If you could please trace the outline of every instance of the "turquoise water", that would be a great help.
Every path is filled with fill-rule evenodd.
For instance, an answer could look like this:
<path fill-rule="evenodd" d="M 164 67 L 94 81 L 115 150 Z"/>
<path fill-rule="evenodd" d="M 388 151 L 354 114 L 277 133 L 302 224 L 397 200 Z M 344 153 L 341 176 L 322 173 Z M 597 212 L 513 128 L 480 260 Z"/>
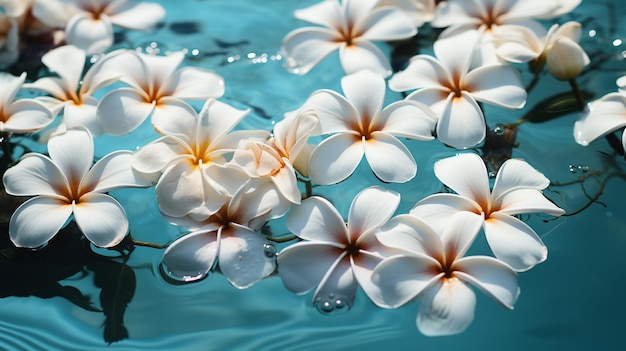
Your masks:
<path fill-rule="evenodd" d="M 429 338 L 420 334 L 415 325 L 416 303 L 394 310 L 377 309 L 360 291 L 350 312 L 326 317 L 311 305 L 311 295 L 297 296 L 286 290 L 277 276 L 263 280 L 247 290 L 236 290 L 219 274 L 211 274 L 201 282 L 185 285 L 171 285 L 158 273 L 162 250 L 139 246 L 129 255 L 125 266 L 118 261 L 73 253 L 82 251 L 76 242 L 54 241 L 42 252 L 28 254 L 21 260 L 4 260 L 0 268 L 2 280 L 0 307 L 0 350 L 380 350 L 384 349 L 409 350 L 465 349 L 476 350 L 619 350 L 626 325 L 626 269 L 626 223 L 624 159 L 609 157 L 615 164 L 605 170 L 601 153 L 612 153 L 604 138 L 585 148 L 575 143 L 572 131 L 577 112 L 539 123 L 526 122 L 519 126 L 513 156 L 523 158 L 554 182 L 567 183 L 601 170 L 598 180 L 605 183 L 597 201 L 578 214 L 557 219 L 539 215 L 524 217 L 549 247 L 548 260 L 520 276 L 521 295 L 512 311 L 506 310 L 479 292 L 475 320 L 464 333 L 450 337 Z M 279 51 L 282 38 L 291 30 L 306 24 L 293 19 L 292 12 L 317 1 L 268 0 L 263 2 L 247 0 L 160 0 L 168 12 L 164 25 L 148 33 L 127 32 L 118 47 L 189 51 L 187 65 L 210 68 L 225 77 L 226 93 L 222 100 L 241 108 L 252 107 L 252 112 L 242 123 L 241 128 L 269 129 L 284 113 L 300 106 L 312 91 L 322 88 L 338 90 L 342 74 L 335 54 L 304 77 L 287 73 Z M 577 80 L 593 100 L 615 89 L 615 79 L 626 74 L 626 45 L 614 40 L 626 40 L 626 10 L 619 1 L 585 1 L 581 7 L 558 21 L 573 19 L 583 23 L 583 45 L 595 66 Z M 112 192 L 128 212 L 133 239 L 165 244 L 181 235 L 180 230 L 161 219 L 152 188 Z M 384 185 L 403 194 L 398 214 L 409 210 L 421 197 L 443 190 L 432 171 L 434 161 L 457 153 L 437 142 L 407 141 L 419 167 L 418 176 L 408 183 Z M 492 127 L 517 121 L 546 97 L 569 91 L 569 85 L 545 75 L 529 96 L 526 109 L 515 111 L 486 108 L 487 123 Z M 353 196 L 369 185 L 380 184 L 364 164 L 351 178 L 341 184 L 315 188 L 313 193 L 327 196 L 345 216 Z M 601 190 L 595 177 L 568 186 L 551 186 L 545 194 L 571 214 L 589 203 L 584 191 L 592 197 Z M 103 137 L 95 140 L 98 155 L 120 148 L 134 149 L 157 137 L 148 123 L 125 137 Z M 269 223 L 275 233 L 286 232 L 283 222 Z M 388 91 L 387 103 L 398 100 L 402 95 Z M 474 251 L 486 251 L 486 243 L 478 242 Z M 32 148 L 42 148 L 33 142 L 27 142 Z"/>

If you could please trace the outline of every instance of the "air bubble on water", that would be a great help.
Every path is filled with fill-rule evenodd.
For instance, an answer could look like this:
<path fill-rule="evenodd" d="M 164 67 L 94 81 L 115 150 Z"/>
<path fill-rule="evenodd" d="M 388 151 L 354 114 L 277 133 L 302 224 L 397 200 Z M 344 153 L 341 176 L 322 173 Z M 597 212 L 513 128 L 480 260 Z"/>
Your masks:
<path fill-rule="evenodd" d="M 161 275 L 164 279 L 170 283 L 175 284 L 183 284 L 195 282 L 203 279 L 208 276 L 208 272 L 200 272 L 194 273 L 188 272 L 183 275 L 174 272 L 163 262 L 160 263 L 159 270 Z"/>
<path fill-rule="evenodd" d="M 488 176 L 490 178 L 495 178 L 497 174 L 497 172 L 495 171 L 489 171 Z"/>
<path fill-rule="evenodd" d="M 568 168 L 570 172 L 575 174 L 578 173 L 585 173 L 589 171 L 590 169 L 590 167 L 589 166 L 581 165 L 569 165 Z"/>
<path fill-rule="evenodd" d="M 351 307 L 347 299 L 340 296 L 336 296 L 335 294 L 330 294 L 323 297 L 318 297 L 315 302 L 315 306 L 319 312 L 325 315 L 331 315 L 343 313 L 348 311 Z"/>
<path fill-rule="evenodd" d="M 276 255 L 277 251 L 274 245 L 270 243 L 268 243 L 264 245 L 264 253 L 266 257 L 270 258 L 274 258 Z"/>
<path fill-rule="evenodd" d="M 493 129 L 493 133 L 495 133 L 497 135 L 503 135 L 505 131 L 505 126 L 502 124 L 497 124 Z"/>

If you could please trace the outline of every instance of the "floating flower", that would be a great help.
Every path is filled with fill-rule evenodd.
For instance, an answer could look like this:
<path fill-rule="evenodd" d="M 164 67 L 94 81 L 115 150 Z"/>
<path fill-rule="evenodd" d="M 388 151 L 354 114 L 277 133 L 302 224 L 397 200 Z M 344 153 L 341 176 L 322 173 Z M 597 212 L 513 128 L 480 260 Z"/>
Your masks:
<path fill-rule="evenodd" d="M 102 58 L 87 70 L 83 77 L 83 73 L 86 60 L 86 55 L 84 51 L 72 45 L 67 45 L 52 50 L 42 56 L 42 63 L 60 77 L 43 77 L 32 83 L 23 85 L 27 88 L 39 90 L 49 93 L 51 97 L 39 97 L 38 100 L 43 102 L 53 111 L 63 110 L 63 123 L 56 129 L 61 132 L 80 126 L 84 126 L 94 135 L 101 135 L 101 129 L 96 117 L 98 101 L 93 95 L 99 89 L 116 81 L 119 77 L 117 73 L 110 70 L 103 69 L 103 63 L 107 60 L 107 55 Z"/>
<path fill-rule="evenodd" d="M 119 72 L 122 81 L 131 87 L 117 89 L 110 92 L 102 98 L 97 112 L 98 120 L 104 133 L 111 135 L 122 135 L 128 133 L 136 128 L 147 118 L 151 115 L 153 125 L 157 131 L 161 133 L 163 129 L 181 112 L 178 107 L 183 100 L 202 100 L 221 97 L 224 92 L 224 83 L 223 78 L 211 71 L 193 67 L 186 67 L 176 70 L 185 57 L 181 51 L 165 56 L 147 55 L 128 50 L 121 50 L 111 54 L 106 62 L 107 70 Z"/>
<path fill-rule="evenodd" d="M 617 130 L 626 127 L 626 95 L 622 93 L 609 93 L 601 98 L 590 103 L 580 119 L 574 123 L 574 137 L 577 143 L 581 145 L 586 146 L 593 141 Z M 622 145 L 626 151 L 626 133 L 622 134 Z"/>
<path fill-rule="evenodd" d="M 323 26 L 299 28 L 291 32 L 284 38 L 282 48 L 289 69 L 295 73 L 306 74 L 322 60 L 338 49 L 342 67 L 347 75 L 363 69 L 369 69 L 385 77 L 391 73 L 391 67 L 385 55 L 372 41 L 389 41 L 409 38 L 417 34 L 417 30 L 410 17 L 397 8 L 387 6 L 377 7 L 379 0 L 364 1 L 360 0 L 345 0 L 340 4 L 338 0 L 325 0 L 317 4 L 295 12 L 295 18 Z"/>
<path fill-rule="evenodd" d="M 314 146 L 307 143 L 308 138 L 314 134 L 320 134 L 319 119 L 314 110 L 301 110 L 294 114 L 289 114 L 282 120 L 275 124 L 272 137 L 268 142 L 280 155 L 288 160 L 301 175 L 308 176 L 308 167 L 310 156 Z"/>
<path fill-rule="evenodd" d="M 326 199 L 315 196 L 303 200 L 301 205 L 294 207 L 289 213 L 287 219 L 287 228 L 304 241 L 288 246 L 278 254 L 278 272 L 284 284 L 289 290 L 302 295 L 317 286 L 312 301 L 323 311 L 329 312 L 335 307 L 334 303 L 341 301 L 340 307 L 351 304 L 354 298 L 358 283 L 373 302 L 382 307 L 389 306 L 382 298 L 380 289 L 370 281 L 373 269 L 382 259 L 399 251 L 388 249 L 377 241 L 375 234 L 376 230 L 390 219 L 399 204 L 400 195 L 380 187 L 371 187 L 362 191 L 354 198 L 349 211 L 347 225 L 338 212 Z"/>
<path fill-rule="evenodd" d="M 21 134 L 38 131 L 49 125 L 53 120 L 53 115 L 43 104 L 33 99 L 15 99 L 16 95 L 22 86 L 26 77 L 26 72 L 18 77 L 0 71 L 0 132 Z"/>
<path fill-rule="evenodd" d="M 267 220 L 282 216 L 290 208 L 285 206 L 281 196 L 270 182 L 257 182 L 253 181 L 242 186 L 226 202 L 220 210 L 201 222 L 197 222 L 188 217 L 174 219 L 175 223 L 193 228 L 193 232 L 176 240 L 168 247 L 163 256 L 163 265 L 170 275 L 185 281 L 195 281 L 204 277 L 211 271 L 217 262 L 220 270 L 232 285 L 240 289 L 247 288 L 275 271 L 275 248 L 257 232 Z"/>
<path fill-rule="evenodd" d="M 408 149 L 397 137 L 421 140 L 431 140 L 436 117 L 432 113 L 428 107 L 413 101 L 401 101 L 393 103 L 381 110 L 383 104 L 386 87 L 383 78 L 369 71 L 361 71 L 342 78 L 341 83 L 345 97 L 331 90 L 320 90 L 313 93 L 305 103 L 303 109 L 314 109 L 320 120 L 321 133 L 335 133 L 323 141 L 312 151 L 309 163 L 309 176 L 316 184 L 336 184 L 351 175 L 357 167 L 364 155 L 376 176 L 386 182 L 406 182 L 415 176 L 417 169 L 416 162 Z"/>
<path fill-rule="evenodd" d="M 423 334 L 431 336 L 451 335 L 461 333 L 470 325 L 474 318 L 476 299 L 475 295 L 468 285 L 473 285 L 506 308 L 512 309 L 519 294 L 518 279 L 516 272 L 504 263 L 492 257 L 484 256 L 464 256 L 479 231 L 481 223 L 481 219 L 466 213 L 459 213 L 450 218 L 449 224 L 442 232 L 438 233 L 418 219 L 408 215 L 402 215 L 394 218 L 375 235 L 383 244 L 408 252 L 385 259 L 377 266 L 372 275 L 372 281 L 381 288 L 382 294 L 392 307 L 398 307 L 416 299 L 421 300 L 417 318 L 417 327 Z"/>
<path fill-rule="evenodd" d="M 6 171 L 3 180 L 7 193 L 16 196 L 35 196 L 18 207 L 11 218 L 9 225 L 9 235 L 14 244 L 19 247 L 37 248 L 48 242 L 66 223 L 71 215 L 85 236 L 96 246 L 105 247 L 116 246 L 128 232 L 129 225 L 124 209 L 115 199 L 105 193 L 111 190 L 128 187 L 145 187 L 151 184 L 136 177 L 130 165 L 132 151 L 117 151 L 103 157 L 93 167 L 94 147 L 92 137 L 87 130 L 70 130 L 63 134 L 50 138 L 48 145 L 49 157 L 36 153 L 30 153 L 23 156 L 19 163 Z"/>
<path fill-rule="evenodd" d="M 113 24 L 126 29 L 147 30 L 154 26 L 165 17 L 165 11 L 161 5 L 147 2 L 122 0 L 36 0 L 33 7 L 33 15 L 46 24 L 52 27 L 65 29 L 67 43 L 82 49 L 89 54 L 102 53 L 112 46 L 114 42 Z"/>
<path fill-rule="evenodd" d="M 527 95 L 518 72 L 510 67 L 499 65 L 472 67 L 471 65 L 479 37 L 475 32 L 467 32 L 456 36 L 437 40 L 434 45 L 435 57 L 424 55 L 414 56 L 405 70 L 397 73 L 389 80 L 389 87 L 395 91 L 418 90 L 408 95 L 406 99 L 423 103 L 431 107 L 438 117 L 436 130 L 437 138 L 443 143 L 460 149 L 473 146 L 484 140 L 486 127 L 483 113 L 476 101 L 506 108 L 523 108 Z"/>
<path fill-rule="evenodd" d="M 526 271 L 547 258 L 547 248 L 533 229 L 514 216 L 529 213 L 544 213 L 555 216 L 563 215 L 564 211 L 546 198 L 541 191 L 549 185 L 549 180 L 523 160 L 517 159 L 510 159 L 504 162 L 498 172 L 491 193 L 486 166 L 477 154 L 467 153 L 437 161 L 434 167 L 435 175 L 448 187 L 458 194 L 434 194 L 418 202 L 410 213 L 422 219 L 439 231 L 450 221 L 449 216 L 460 211 L 470 212 L 483 220 L 483 227 L 487 241 L 494 255 L 517 271 Z"/>
<path fill-rule="evenodd" d="M 248 138 L 267 139 L 269 133 L 261 131 L 239 131 L 228 133 L 249 111 L 241 111 L 216 100 L 208 100 L 199 114 L 188 104 L 181 102 L 171 105 L 170 110 L 175 107 L 178 111 L 175 116 L 167 116 L 160 129 L 164 136 L 140 148 L 133 158 L 132 165 L 135 170 L 157 181 L 156 188 L 157 202 L 162 213 L 168 216 L 177 217 L 189 216 L 198 222 L 204 220 L 221 208 L 228 198 L 242 182 L 240 177 L 235 176 L 232 172 L 225 172 L 226 155 L 231 153 L 237 148 L 240 141 Z"/>

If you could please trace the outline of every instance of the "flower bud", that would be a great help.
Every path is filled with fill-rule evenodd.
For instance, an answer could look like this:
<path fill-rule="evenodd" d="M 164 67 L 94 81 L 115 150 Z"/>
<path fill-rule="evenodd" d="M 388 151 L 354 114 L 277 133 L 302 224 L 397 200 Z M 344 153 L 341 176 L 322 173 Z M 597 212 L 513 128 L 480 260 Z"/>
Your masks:
<path fill-rule="evenodd" d="M 566 37 L 559 37 L 553 44 L 546 56 L 548 69 L 551 74 L 556 78 L 560 80 L 570 80 L 576 78 L 582 71 L 585 66 L 590 62 L 589 58 L 583 49 L 574 41 Z"/>

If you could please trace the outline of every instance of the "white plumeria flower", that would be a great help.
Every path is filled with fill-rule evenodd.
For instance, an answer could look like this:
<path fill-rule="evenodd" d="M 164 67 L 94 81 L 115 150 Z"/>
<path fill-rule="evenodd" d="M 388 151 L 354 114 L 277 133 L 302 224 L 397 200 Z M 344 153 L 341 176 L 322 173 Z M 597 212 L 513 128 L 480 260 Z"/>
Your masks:
<path fill-rule="evenodd" d="M 394 6 L 402 10 L 412 18 L 415 27 L 421 27 L 425 23 L 430 22 L 434 17 L 436 5 L 435 0 L 380 0 L 378 6 Z"/>
<path fill-rule="evenodd" d="M 165 17 L 165 11 L 161 5 L 147 2 L 122 0 L 35 0 L 33 7 L 33 15 L 45 24 L 55 28 L 64 28 L 67 43 L 78 47 L 90 54 L 102 53 L 111 47 L 114 42 L 114 34 L 113 25 L 127 29 L 144 30 L 150 29 Z"/>
<path fill-rule="evenodd" d="M 468 32 L 448 38 L 437 40 L 434 45 L 435 57 L 421 54 L 413 57 L 406 69 L 395 74 L 389 81 L 389 87 L 395 91 L 418 90 L 408 95 L 406 99 L 429 105 L 438 117 L 436 131 L 437 137 L 441 142 L 459 149 L 471 147 L 482 141 L 485 137 L 486 129 L 483 113 L 477 101 L 505 108 L 522 108 L 525 104 L 527 95 L 518 72 L 511 67 L 496 65 L 473 67 L 472 62 L 479 37 L 475 32 Z"/>
<path fill-rule="evenodd" d="M 87 239 L 98 247 L 111 247 L 119 243 L 127 234 L 129 226 L 125 211 L 115 199 L 105 193 L 111 190 L 129 187 L 145 187 L 151 184 L 135 176 L 130 164 L 133 152 L 122 150 L 106 155 L 93 166 L 94 148 L 92 137 L 87 130 L 78 129 L 50 138 L 48 146 L 49 157 L 36 153 L 25 154 L 18 164 L 7 170 L 3 178 L 7 193 L 17 196 L 36 196 L 24 202 L 14 213 L 9 224 L 10 238 L 17 247 L 37 248 L 48 242 L 66 223 L 71 215 Z"/>
<path fill-rule="evenodd" d="M 97 121 L 96 115 L 98 102 L 94 95 L 97 90 L 116 81 L 119 77 L 118 73 L 107 69 L 102 63 L 106 61 L 107 55 L 102 58 L 83 75 L 84 68 L 86 61 L 86 52 L 72 45 L 67 45 L 52 50 L 42 56 L 41 62 L 60 77 L 43 77 L 32 83 L 23 85 L 26 88 L 40 90 L 50 94 L 50 96 L 36 98 L 43 102 L 54 112 L 63 109 L 63 123 L 56 129 L 61 132 L 80 126 L 86 127 L 93 135 L 97 136 L 101 134 L 101 129 Z"/>
<path fill-rule="evenodd" d="M 26 72 L 18 77 L 12 75 L 8 73 L 0 72 L 0 132 L 21 134 L 38 131 L 49 125 L 53 120 L 53 115 L 49 109 L 41 103 L 34 99 L 16 99 L 16 95 L 22 87 L 26 77 Z"/>
<path fill-rule="evenodd" d="M 213 268 L 217 260 L 220 270 L 232 285 L 240 289 L 247 288 L 275 271 L 275 252 L 272 245 L 257 232 L 266 221 L 284 215 L 291 205 L 285 206 L 285 202 L 270 182 L 252 182 L 240 187 L 228 201 L 217 212 L 201 222 L 196 222 L 187 217 L 174 219 L 176 224 L 189 227 L 193 232 L 178 239 L 169 246 L 163 256 L 164 267 L 170 275 L 188 282 L 204 278 Z"/>
<path fill-rule="evenodd" d="M 543 15 L 538 16 L 537 18 L 544 19 L 549 19 L 558 17 L 571 12 L 572 11 L 581 4 L 582 0 L 552 0 L 557 4 L 556 8 L 552 11 Z"/>
<path fill-rule="evenodd" d="M 375 231 L 390 219 L 399 204 L 400 198 L 399 194 L 380 187 L 371 187 L 362 191 L 354 198 L 349 211 L 347 224 L 339 213 L 326 199 L 315 196 L 303 200 L 301 205 L 295 207 L 288 213 L 287 226 L 290 231 L 305 240 L 287 247 L 278 254 L 278 272 L 284 284 L 289 290 L 298 294 L 304 294 L 318 286 L 313 296 L 314 305 L 339 300 L 351 306 L 358 284 L 374 303 L 382 307 L 389 307 L 382 295 L 380 288 L 373 284 L 370 278 L 375 266 L 387 257 L 400 252 L 382 245 L 376 238 Z"/>
<path fill-rule="evenodd" d="M 317 184 L 332 184 L 340 182 L 350 176 L 358 166 L 364 156 L 376 176 L 384 182 L 406 182 L 415 176 L 418 167 L 408 148 L 397 137 L 421 140 L 433 140 L 432 132 L 436 118 L 427 106 L 411 101 L 398 101 L 382 109 L 386 88 L 384 79 L 371 71 L 361 71 L 342 78 L 341 83 L 345 97 L 333 91 L 321 90 L 314 92 L 304 104 L 303 109 L 314 109 L 320 120 L 321 132 L 334 134 L 321 142 L 312 152 L 309 163 L 309 176 Z"/>
<path fill-rule="evenodd" d="M 545 197 L 542 192 L 549 184 L 549 180 L 523 160 L 517 159 L 510 159 L 504 162 L 497 174 L 492 192 L 490 190 L 488 173 L 484 161 L 477 155 L 470 152 L 437 161 L 434 166 L 434 172 L 438 179 L 458 194 L 434 194 L 418 202 L 410 213 L 424 220 L 438 232 L 450 221 L 449 216 L 460 211 L 470 212 L 483 220 L 483 227 L 487 241 L 494 255 L 517 271 L 526 271 L 547 258 L 547 248 L 532 228 L 513 216 L 528 213 L 543 213 L 559 217 L 565 212 Z"/>
<path fill-rule="evenodd" d="M 586 146 L 593 141 L 617 130 L 626 127 L 626 95 L 622 93 L 609 93 L 601 98 L 590 103 L 580 119 L 574 123 L 574 137 L 577 143 L 581 145 Z M 624 150 L 626 150 L 626 133 L 622 133 L 622 142 Z"/>
<path fill-rule="evenodd" d="M 416 299 L 420 301 L 417 319 L 417 327 L 424 334 L 430 336 L 452 335 L 462 332 L 473 322 L 476 302 L 476 297 L 469 285 L 473 285 L 506 308 L 511 310 L 520 292 L 517 273 L 506 264 L 492 257 L 484 256 L 464 256 L 479 231 L 481 223 L 481 219 L 466 213 L 459 213 L 450 218 L 449 224 L 440 232 L 436 232 L 422 221 L 409 215 L 401 215 L 390 220 L 376 235 L 380 242 L 390 247 L 408 252 L 385 259 L 377 266 L 372 275 L 372 280 L 381 290 L 384 297 L 395 308 Z"/>
<path fill-rule="evenodd" d="M 387 6 L 383 7 L 377 7 L 379 0 L 345 0 L 340 4 L 338 0 L 325 0 L 317 4 L 295 12 L 295 17 L 302 20 L 323 26 L 324 27 L 306 27 L 297 29 L 291 32 L 284 38 L 282 48 L 288 67 L 293 73 L 306 74 L 322 60 L 334 51 L 339 50 L 341 64 L 346 74 L 350 74 L 363 69 L 369 69 L 385 77 L 391 73 L 391 67 L 385 55 L 372 41 L 386 41 L 403 39 L 411 37 L 418 33 L 410 17 L 397 8 Z"/>
<path fill-rule="evenodd" d="M 184 53 L 178 52 L 165 56 L 147 55 L 128 50 L 121 50 L 111 54 L 105 63 L 108 70 L 117 71 L 121 76 L 121 81 L 131 86 L 114 90 L 103 97 L 98 108 L 98 120 L 104 133 L 111 135 L 122 135 L 130 132 L 136 128 L 147 118 L 151 115 L 153 127 L 161 133 L 161 123 L 168 124 L 168 120 L 176 118 L 178 107 L 183 100 L 202 100 L 221 97 L 224 92 L 224 82 L 222 77 L 211 71 L 193 67 L 184 67 L 177 70 L 184 58 Z"/>
<path fill-rule="evenodd" d="M 284 119 L 275 124 L 272 136 L 268 143 L 283 157 L 287 158 L 298 172 L 304 176 L 308 176 L 308 170 L 310 155 L 315 145 L 307 143 L 308 138 L 312 135 L 321 133 L 319 125 L 319 119 L 314 110 L 300 110 L 295 113 L 286 115 Z"/>
<path fill-rule="evenodd" d="M 232 153 L 237 147 L 240 141 L 247 138 L 267 139 L 270 133 L 261 131 L 238 131 L 229 133 L 247 114 L 249 110 L 241 111 L 216 100 L 208 100 L 199 115 L 191 106 L 183 102 L 178 103 L 175 116 L 170 116 L 160 124 L 160 129 L 164 136 L 146 145 L 138 150 L 133 158 L 132 165 L 135 170 L 158 181 L 156 185 L 156 192 L 159 208 L 163 214 L 173 217 L 189 216 L 198 221 L 204 220 L 219 210 L 241 182 L 241 177 L 230 171 L 226 165 L 226 154 Z"/>

